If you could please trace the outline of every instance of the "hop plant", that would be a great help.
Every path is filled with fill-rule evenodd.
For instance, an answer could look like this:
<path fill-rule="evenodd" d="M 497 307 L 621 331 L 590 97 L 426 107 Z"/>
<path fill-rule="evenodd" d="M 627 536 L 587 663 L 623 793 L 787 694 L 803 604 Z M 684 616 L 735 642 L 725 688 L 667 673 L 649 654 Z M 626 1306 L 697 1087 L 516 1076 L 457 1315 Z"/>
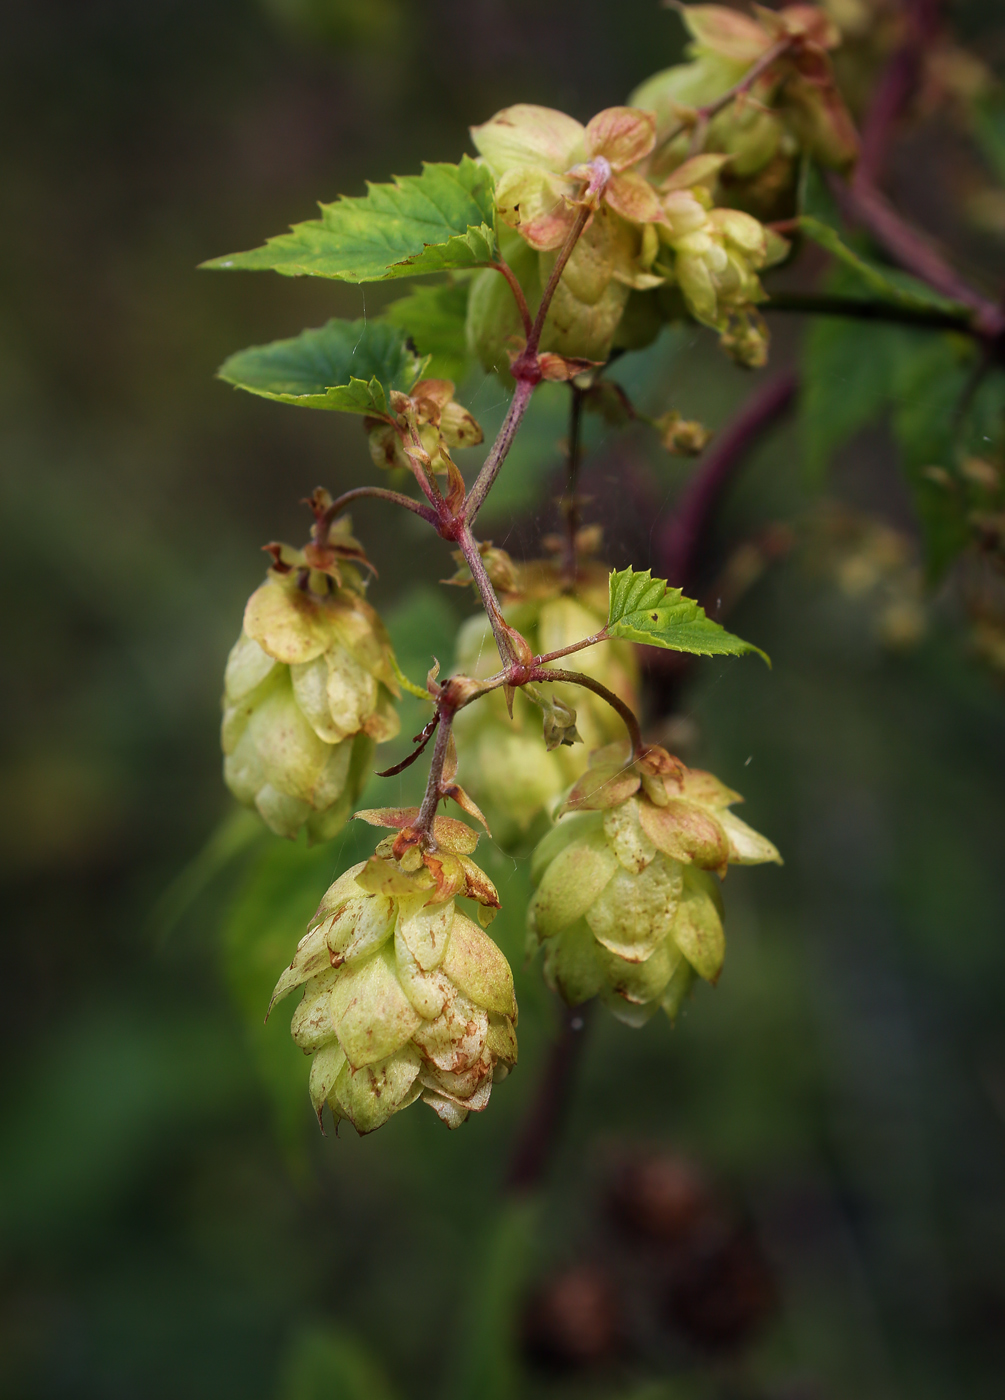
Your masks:
<path fill-rule="evenodd" d="M 704 150 L 729 157 L 728 176 L 735 200 L 770 211 L 780 195 L 791 189 L 798 157 L 804 151 L 823 164 L 842 170 L 855 160 L 858 148 L 857 134 L 833 78 L 828 51 L 840 44 L 841 32 L 823 9 L 809 5 L 791 5 L 775 13 L 760 7 L 755 18 L 721 5 L 679 5 L 678 9 L 690 36 L 691 61 L 661 71 L 642 83 L 629 97 L 634 106 L 652 111 L 656 120 L 658 147 L 652 173 L 657 176 L 686 158 L 700 110 L 714 107 L 774 50 L 776 55 L 736 99 L 713 112 L 703 136 Z"/>
<path fill-rule="evenodd" d="M 457 715 L 454 728 L 464 756 L 464 782 L 476 800 L 490 810 L 493 829 L 501 842 L 511 842 L 586 769 L 590 750 L 602 746 L 623 733 L 622 721 L 603 699 L 570 683 L 556 683 L 514 696 L 511 717 L 503 691 L 494 691 Z M 507 619 L 519 630 L 537 655 L 555 651 L 599 631 L 607 617 L 607 570 L 586 560 L 579 563 L 574 589 L 569 591 L 558 562 L 544 559 L 517 566 L 507 559 L 508 589 Z M 576 655 L 576 665 L 633 707 L 638 683 L 638 667 L 631 644 L 618 640 L 602 641 Z M 471 617 L 459 630 L 456 657 L 458 671 L 475 678 L 485 678 L 499 669 L 500 659 L 484 614 Z M 542 702 L 552 707 L 548 747 L 542 747 Z M 553 718 L 555 706 L 565 708 L 564 730 Z"/>
<path fill-rule="evenodd" d="M 284 545 L 269 546 L 275 560 L 265 583 L 251 596 L 245 609 L 243 629 L 227 660 L 224 685 L 222 736 L 225 782 L 239 802 L 255 808 L 274 833 L 293 838 L 305 827 L 310 841 L 327 840 L 342 827 L 363 787 L 374 745 L 396 735 L 400 725 L 391 697 L 400 695 L 389 638 L 378 616 L 365 599 L 358 564 L 366 560 L 344 517 L 327 531 L 324 545 L 314 543 L 299 551 Z M 329 498 L 322 492 L 315 500 L 316 513 L 322 517 Z"/>
<path fill-rule="evenodd" d="M 356 813 L 373 824 L 401 828 L 380 842 L 373 857 L 349 869 L 328 890 L 290 965 L 277 983 L 270 1007 L 299 986 L 305 990 L 290 1027 L 294 1041 L 312 1058 L 309 1093 L 320 1122 L 326 1101 L 336 1121 L 347 1118 L 360 1133 L 368 1133 L 420 1098 L 452 1129 L 487 1106 L 493 1083 L 504 1078 L 517 1059 L 515 998 L 511 970 L 501 950 L 483 930 L 455 906 L 458 897 L 476 901 L 483 916 L 491 917 L 500 905 L 496 889 L 471 858 L 479 838 L 465 823 L 440 816 L 433 825 L 435 851 L 418 842 L 411 829 L 417 808 Z"/>
<path fill-rule="evenodd" d="M 495 199 L 501 221 L 517 232 L 538 258 L 526 257 L 514 268 L 534 309 L 583 203 L 583 182 L 591 173 L 590 161 L 602 160 L 611 174 L 571 255 L 548 312 L 539 348 L 568 357 L 602 362 L 607 357 L 631 290 L 657 287 L 661 280 L 645 267 L 645 249 L 655 247 L 642 231 L 662 217 L 659 201 L 640 169 L 656 143 L 653 115 L 622 106 L 603 110 L 585 126 L 560 111 L 523 104 L 505 109 L 471 132 L 472 140 L 496 180 Z M 468 341 L 488 369 L 498 368 L 500 343 L 498 276 L 490 271 L 479 274 L 472 288 L 468 318 Z"/>
<path fill-rule="evenodd" d="M 544 973 L 549 985 L 573 1006 L 598 995 L 621 1021 L 640 1026 L 661 1007 L 673 1021 L 696 976 L 715 983 L 725 954 L 721 899 L 713 874 L 724 875 L 728 865 L 781 861 L 776 848 L 728 809 L 742 798 L 709 773 L 685 768 L 660 748 L 650 748 L 634 762 L 624 742 L 599 750 L 563 805 L 561 818 L 536 847 L 531 874 L 537 888 L 528 913 L 529 943 L 544 948 Z"/>

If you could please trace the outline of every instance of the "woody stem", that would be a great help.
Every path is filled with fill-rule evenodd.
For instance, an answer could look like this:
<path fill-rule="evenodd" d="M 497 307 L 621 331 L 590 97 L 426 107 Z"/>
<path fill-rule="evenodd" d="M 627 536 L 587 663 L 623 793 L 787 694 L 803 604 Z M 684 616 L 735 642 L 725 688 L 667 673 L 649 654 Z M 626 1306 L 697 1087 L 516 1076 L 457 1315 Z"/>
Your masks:
<path fill-rule="evenodd" d="M 412 829 L 417 833 L 426 836 L 429 844 L 435 849 L 435 839 L 432 834 L 433 824 L 441 794 L 440 787 L 451 735 L 451 729 L 455 710 L 452 702 L 442 695 L 438 707 L 439 723 L 425 791 L 419 813 Z"/>

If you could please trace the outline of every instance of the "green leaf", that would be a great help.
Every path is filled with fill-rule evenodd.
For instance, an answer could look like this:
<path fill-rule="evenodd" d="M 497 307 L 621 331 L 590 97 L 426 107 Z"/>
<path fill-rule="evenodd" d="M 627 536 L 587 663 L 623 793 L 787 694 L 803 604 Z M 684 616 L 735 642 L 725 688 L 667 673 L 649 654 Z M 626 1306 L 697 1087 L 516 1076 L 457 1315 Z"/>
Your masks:
<path fill-rule="evenodd" d="M 970 308 L 939 295 L 924 284 L 898 271 L 884 267 L 865 258 L 848 246 L 834 228 L 809 214 L 799 218 L 799 226 L 802 231 L 852 271 L 860 282 L 874 295 L 889 303 L 920 312 L 931 311 L 954 312 L 966 318 L 970 315 Z"/>
<path fill-rule="evenodd" d="M 471 363 L 466 340 L 466 320 L 470 283 L 465 280 L 447 282 L 436 286 L 418 285 L 406 296 L 392 303 L 386 310 L 383 318 L 399 328 L 408 336 L 420 354 L 431 356 L 425 372 L 431 377 L 452 380 L 456 383 L 463 379 Z"/>
<path fill-rule="evenodd" d="M 630 568 L 610 575 L 610 592 L 608 634 L 638 643 L 699 655 L 737 655 L 756 651 L 770 667 L 770 658 L 757 647 L 738 638 L 707 617 L 704 611 L 695 601 L 684 596 L 680 589 L 669 587 L 665 581 L 652 578 L 651 571 L 637 572 Z"/>
<path fill-rule="evenodd" d="M 269 239 L 263 247 L 209 261 L 201 266 L 211 269 L 274 270 L 288 276 L 315 275 L 356 283 L 480 266 L 496 260 L 494 189 L 489 171 L 465 155 L 459 165 L 443 163 L 424 164 L 421 176 L 395 177 L 393 184 L 369 184 L 366 197 L 341 197 L 334 203 L 321 206 L 322 218 L 295 225 L 289 233 Z"/>
<path fill-rule="evenodd" d="M 246 349 L 230 356 L 219 369 L 218 377 L 240 389 L 273 400 L 307 407 L 373 415 L 387 415 L 390 390 L 409 391 L 427 366 L 410 348 L 402 329 L 382 321 L 347 321 L 332 319 L 323 327 L 306 330 L 296 337 Z"/>
<path fill-rule="evenodd" d="M 958 414 L 973 371 L 974 350 L 952 337 L 942 335 L 930 337 L 899 365 L 895 383 L 892 423 L 923 538 L 929 580 L 936 581 L 971 538 L 966 515 L 966 501 L 958 489 L 947 489 L 926 470 L 934 466 L 952 473 L 962 437 L 956 442 L 961 427 Z"/>
<path fill-rule="evenodd" d="M 295 1336 L 282 1369 L 278 1389 L 278 1400 L 395 1400 L 396 1395 L 378 1361 L 360 1341 L 342 1327 L 312 1325 L 306 1327 Z"/>
<path fill-rule="evenodd" d="M 974 123 L 974 133 L 985 157 L 1000 181 L 1005 185 L 1005 102 L 1000 97 L 988 98 L 975 103 L 972 112 Z"/>
<path fill-rule="evenodd" d="M 880 418 L 893 392 L 898 363 L 916 344 L 920 334 L 894 326 L 821 316 L 813 319 L 808 332 L 803 360 L 803 385 L 800 397 L 800 412 L 808 471 L 817 481 L 823 477 L 834 453 L 863 428 Z M 932 333 L 920 333 L 926 340 Z"/>

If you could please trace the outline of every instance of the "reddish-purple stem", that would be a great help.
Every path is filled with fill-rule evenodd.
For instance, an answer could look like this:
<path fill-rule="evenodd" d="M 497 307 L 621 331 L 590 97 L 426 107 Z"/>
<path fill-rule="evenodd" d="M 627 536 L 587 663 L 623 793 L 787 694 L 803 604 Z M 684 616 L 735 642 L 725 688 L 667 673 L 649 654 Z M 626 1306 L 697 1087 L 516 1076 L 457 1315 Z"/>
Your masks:
<path fill-rule="evenodd" d="M 719 435 L 688 483 L 674 512 L 657 537 L 656 550 L 660 571 L 670 584 L 686 589 L 693 579 L 700 552 L 723 494 L 750 447 L 763 431 L 785 413 L 794 400 L 798 387 L 798 377 L 793 369 L 776 376 L 753 395 L 726 429 Z"/>

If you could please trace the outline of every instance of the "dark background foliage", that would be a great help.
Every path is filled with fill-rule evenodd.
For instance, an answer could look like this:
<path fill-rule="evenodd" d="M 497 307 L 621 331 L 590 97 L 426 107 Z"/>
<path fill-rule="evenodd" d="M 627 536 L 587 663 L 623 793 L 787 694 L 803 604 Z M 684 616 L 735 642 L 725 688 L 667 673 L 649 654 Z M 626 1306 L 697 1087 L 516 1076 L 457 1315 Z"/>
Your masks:
<path fill-rule="evenodd" d="M 535 969 L 520 973 L 521 1066 L 483 1116 L 452 1136 L 419 1107 L 368 1139 L 317 1137 L 306 1096 L 306 1065 L 287 1042 L 284 1016 L 255 1031 L 266 994 L 327 882 L 366 840 L 357 831 L 316 852 L 259 839 L 185 908 L 162 892 L 232 810 L 219 778 L 216 730 L 221 667 L 269 538 L 301 539 L 307 515 L 297 503 L 318 483 L 344 490 L 372 472 L 358 424 L 234 395 L 211 377 L 228 352 L 386 302 L 382 290 L 194 272 L 195 264 L 309 217 L 315 200 L 465 149 L 465 126 L 516 100 L 550 103 L 585 119 L 681 52 L 679 22 L 647 0 L 5 0 L 0 51 L 0 242 L 4 672 L 0 774 L 6 998 L 0 1033 L 0 1394 L 35 1397 L 564 1395 L 725 1395 L 905 1397 L 998 1396 L 1005 1363 L 1005 1004 L 1001 862 L 1005 736 L 1001 690 L 964 649 L 959 613 L 944 599 L 918 647 L 893 654 L 878 645 L 870 611 L 806 566 L 802 526 L 821 488 L 807 483 L 798 428 L 784 426 L 757 451 L 727 503 L 718 555 L 782 522 L 798 544 L 743 596 L 729 624 L 772 652 L 773 673 L 753 662 L 702 662 L 686 689 L 676 732 L 688 755 L 746 793 L 750 821 L 779 842 L 786 867 L 729 874 L 729 958 L 718 989 L 702 988 L 674 1032 L 661 1019 L 636 1033 L 596 1016 L 562 1145 L 541 1201 L 503 1207 L 502 1168 L 555 1016 Z M 450 567 L 440 543 L 368 503 L 354 518 L 382 574 L 371 595 L 386 612 L 406 671 L 421 677 L 434 651 L 449 665 L 452 627 L 471 603 L 437 584 Z M 615 509 L 628 479 L 655 511 L 674 498 L 685 469 L 656 462 L 632 439 L 596 447 L 587 475 L 615 564 L 653 565 L 650 506 Z M 642 391 L 718 426 L 752 386 L 702 334 L 666 339 Z M 490 522 L 498 542 L 528 551 L 550 525 L 562 421 L 545 403 Z M 885 429 L 876 427 L 840 454 L 828 490 L 911 534 L 913 515 Z M 956 138 L 922 131 L 894 165 L 898 192 L 952 237 Z M 489 847 L 484 858 L 509 903 L 499 939 L 519 963 L 526 866 Z M 632 1162 L 654 1151 L 683 1226 L 655 1222 Z M 974 2 L 953 12 L 987 59 L 1005 52 L 996 6 Z M 499 386 L 477 378 L 465 398 L 488 423 L 502 408 Z M 959 235 L 967 268 L 993 268 L 1001 243 Z M 271 929 L 262 965 L 242 960 L 251 924 Z M 778 324 L 779 360 L 799 358 L 796 327 Z"/>

